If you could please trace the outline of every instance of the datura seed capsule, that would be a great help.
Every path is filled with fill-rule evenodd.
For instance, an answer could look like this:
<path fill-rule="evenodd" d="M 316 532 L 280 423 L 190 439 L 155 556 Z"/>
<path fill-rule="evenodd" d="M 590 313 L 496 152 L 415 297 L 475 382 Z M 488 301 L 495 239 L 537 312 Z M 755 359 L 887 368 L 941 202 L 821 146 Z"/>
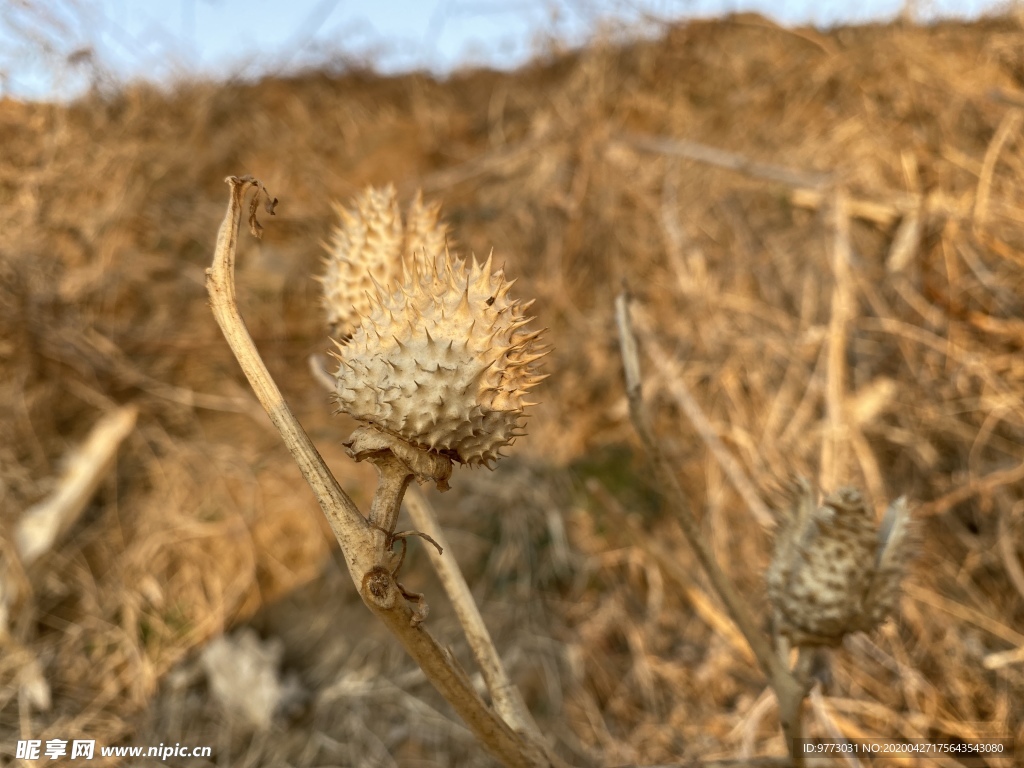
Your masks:
<path fill-rule="evenodd" d="M 433 451 L 466 465 L 489 465 L 524 432 L 522 422 L 528 391 L 546 376 L 540 373 L 536 362 L 550 351 L 539 342 L 540 331 L 531 331 L 525 305 L 509 296 L 512 283 L 505 279 L 503 270 L 492 271 L 491 257 L 483 264 L 454 257 L 446 249 L 433 256 L 428 249 L 437 243 L 437 212 L 425 216 L 420 226 L 411 212 L 406 227 L 406 241 L 412 240 L 414 230 L 424 245 L 418 257 L 410 253 L 386 270 L 402 278 L 388 285 L 377 276 L 385 272 L 376 261 L 369 279 L 372 285 L 349 333 L 337 342 L 336 398 L 340 411 L 422 449 Z M 411 210 L 427 210 L 419 202 Z"/>
<path fill-rule="evenodd" d="M 858 490 L 845 488 L 826 497 L 820 506 L 806 483 L 801 482 L 792 514 L 777 538 L 773 560 L 767 574 L 768 595 L 774 610 L 776 630 L 796 645 L 838 645 L 846 634 L 857 631 L 869 631 L 885 620 L 897 605 L 900 584 L 912 546 L 912 522 L 903 497 L 891 504 L 880 529 Z"/>
<path fill-rule="evenodd" d="M 369 188 L 357 197 L 349 209 L 335 203 L 334 207 L 339 219 L 328 243 L 323 244 L 328 253 L 324 261 L 324 273 L 319 279 L 323 287 L 323 303 L 331 335 L 340 338 L 350 336 L 363 315 L 369 312 L 376 282 L 384 286 L 392 286 L 407 279 L 404 263 L 409 260 L 430 260 L 446 250 L 446 226 L 439 219 L 440 205 L 425 204 L 418 192 L 409 207 L 403 224 L 394 187 L 389 185 L 383 188 Z"/>

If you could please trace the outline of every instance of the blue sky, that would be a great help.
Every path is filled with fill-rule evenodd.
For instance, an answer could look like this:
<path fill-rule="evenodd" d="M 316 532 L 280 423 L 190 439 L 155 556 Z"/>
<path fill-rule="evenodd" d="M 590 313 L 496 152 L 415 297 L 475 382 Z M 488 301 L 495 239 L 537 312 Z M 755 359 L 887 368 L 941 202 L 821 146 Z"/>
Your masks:
<path fill-rule="evenodd" d="M 254 76 L 264 72 L 285 72 L 305 65 L 343 57 L 372 64 L 385 73 L 422 68 L 443 74 L 465 64 L 512 67 L 557 43 L 577 45 L 603 23 L 641 32 L 652 27 L 651 20 L 717 16 L 728 12 L 754 10 L 787 24 L 835 25 L 893 18 L 907 5 L 923 20 L 941 16 L 972 17 L 998 7 L 998 3 L 984 0 L 864 0 L 855 4 L 838 0 L 771 2 L 767 0 L 473 0 L 381 0 L 377 2 L 333 0 L 0 0 L 0 94 L 24 98 L 57 98 L 75 95 L 95 77 L 107 82 L 141 78 L 167 82 L 180 77 Z"/>

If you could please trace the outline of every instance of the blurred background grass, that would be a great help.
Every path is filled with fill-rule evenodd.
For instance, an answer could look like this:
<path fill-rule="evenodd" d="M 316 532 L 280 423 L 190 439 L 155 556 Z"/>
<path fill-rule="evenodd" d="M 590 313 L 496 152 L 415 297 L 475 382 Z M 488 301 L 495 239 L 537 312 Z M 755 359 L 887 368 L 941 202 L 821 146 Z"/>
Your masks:
<path fill-rule="evenodd" d="M 181 760 L 180 765 L 491 765 L 460 723 L 358 601 L 317 506 L 248 389 L 209 312 L 203 282 L 231 174 L 254 173 L 282 200 L 260 243 L 243 237 L 238 278 L 243 313 L 273 375 L 344 487 L 365 507 L 375 473 L 346 459 L 340 444 L 351 428 L 307 371 L 307 355 L 327 349 L 315 281 L 335 199 L 344 201 L 366 184 L 395 182 L 406 199 L 417 189 L 442 202 L 460 248 L 483 255 L 493 247 L 556 348 L 526 436 L 494 472 L 457 470 L 451 493 L 432 497 L 511 671 L 544 729 L 570 761 L 585 765 L 654 764 L 692 758 L 784 753 L 771 696 L 705 585 L 668 509 L 658 498 L 628 423 L 611 302 L 626 282 L 646 332 L 682 362 L 685 382 L 768 501 L 792 471 L 817 478 L 827 420 L 824 382 L 834 288 L 835 215 L 821 190 L 767 179 L 747 160 L 829 177 L 849 195 L 853 310 L 846 353 L 851 462 L 841 482 L 865 486 L 876 506 L 903 492 L 915 502 L 925 535 L 898 617 L 873 636 L 851 638 L 837 654 L 808 725 L 813 735 L 1022 738 L 1024 610 L 1021 533 L 1024 522 L 1024 205 L 1023 198 L 1024 32 L 1017 14 L 976 21 L 787 29 L 756 15 L 662 25 L 656 38 L 630 42 L 598 35 L 582 50 L 550 52 L 511 72 L 469 68 L 442 79 L 423 73 L 385 76 L 355 65 L 243 81 L 101 86 L 66 104 L 0 100 L 0 502 L 7 531 L 20 512 L 52 490 L 62 461 L 103 413 L 124 402 L 140 407 L 139 423 L 85 514 L 56 549 L 22 573 L 4 535 L 4 567 L 25 583 L 0 658 L 0 759 L 11 759 L 17 738 L 92 738 L 100 744 L 212 744 L 215 758 Z M 648 359 L 646 393 L 691 504 L 731 575 L 760 606 L 771 538 L 752 518 L 676 405 L 659 361 Z M 212 700 L 199 657 L 212 637 L 245 625 L 281 643 L 283 665 L 305 692 L 271 726 L 255 733 Z M 414 541 L 403 583 L 428 595 L 431 629 L 471 665 L 441 591 Z M 645 149 L 636 136 L 690 142 L 688 158 Z M 712 147 L 747 162 L 740 174 L 706 161 Z M 33 669 L 52 689 L 50 707 L 32 705 Z"/>

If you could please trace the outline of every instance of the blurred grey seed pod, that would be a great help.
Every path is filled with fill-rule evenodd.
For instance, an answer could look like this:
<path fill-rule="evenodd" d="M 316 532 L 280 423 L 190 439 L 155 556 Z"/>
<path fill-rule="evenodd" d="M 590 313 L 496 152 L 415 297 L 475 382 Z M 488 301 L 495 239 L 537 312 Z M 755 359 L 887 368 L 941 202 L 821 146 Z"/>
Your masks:
<path fill-rule="evenodd" d="M 418 259 L 431 259 L 445 251 L 447 226 L 440 219 L 440 205 L 426 205 L 418 192 L 409 207 L 403 225 L 394 185 L 382 188 L 368 188 L 355 199 L 349 209 L 335 203 L 334 208 L 339 218 L 325 247 L 324 274 L 318 278 L 323 287 L 323 303 L 330 334 L 338 338 L 347 338 L 369 310 L 376 283 L 386 287 L 395 287 L 407 277 L 408 263 Z"/>
<path fill-rule="evenodd" d="M 773 608 L 776 631 L 785 636 L 795 645 L 838 645 L 847 633 L 871 630 L 888 617 L 898 603 L 900 583 L 910 556 L 912 524 L 905 500 L 901 497 L 891 505 L 880 529 L 858 490 L 845 488 L 827 496 L 820 505 L 806 482 L 801 481 L 795 495 L 793 511 L 776 538 L 774 556 L 767 574 L 768 597 Z"/>

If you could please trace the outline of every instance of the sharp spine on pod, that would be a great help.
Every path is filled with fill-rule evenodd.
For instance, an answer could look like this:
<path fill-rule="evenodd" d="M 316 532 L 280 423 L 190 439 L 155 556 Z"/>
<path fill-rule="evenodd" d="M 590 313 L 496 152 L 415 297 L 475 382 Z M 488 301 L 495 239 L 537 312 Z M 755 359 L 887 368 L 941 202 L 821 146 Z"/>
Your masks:
<path fill-rule="evenodd" d="M 425 205 L 418 195 L 410 208 L 403 230 L 393 187 L 365 192 L 342 217 L 331 244 L 335 247 L 328 259 L 328 273 L 322 280 L 331 328 L 343 339 L 335 353 L 341 363 L 335 375 L 339 410 L 415 447 L 465 464 L 489 466 L 502 455 L 499 451 L 524 433 L 521 420 L 529 403 L 523 396 L 547 375 L 540 374 L 537 362 L 551 350 L 538 342 L 542 332 L 523 330 L 532 319 L 523 313 L 532 304 L 511 300 L 503 269 L 492 272 L 490 255 L 482 267 L 474 258 L 468 261 L 452 255 L 445 241 L 446 229 L 438 217 L 438 207 Z M 383 407 L 382 394 L 386 389 L 404 393 Z M 357 304 L 352 298 L 367 295 L 367 301 Z M 337 306 L 338 297 L 345 297 L 348 306 Z M 352 291 L 344 280 L 349 280 L 358 287 Z"/>

